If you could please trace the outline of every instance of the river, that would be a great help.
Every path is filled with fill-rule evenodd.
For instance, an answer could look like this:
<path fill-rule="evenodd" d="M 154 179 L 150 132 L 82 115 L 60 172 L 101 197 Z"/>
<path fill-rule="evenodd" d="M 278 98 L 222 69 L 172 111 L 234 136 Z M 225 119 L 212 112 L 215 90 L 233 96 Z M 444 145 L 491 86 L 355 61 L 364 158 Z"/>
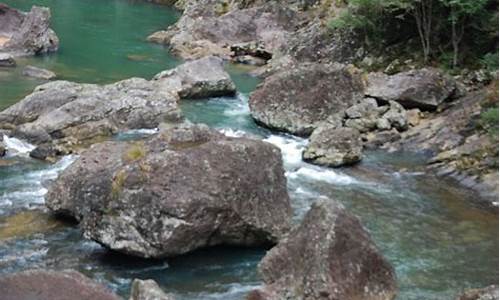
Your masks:
<path fill-rule="evenodd" d="M 477 195 L 456 185 L 453 181 L 434 177 L 421 167 L 425 158 L 415 154 L 405 153 L 390 154 L 379 151 L 368 152 L 361 164 L 351 168 L 331 169 L 313 166 L 301 161 L 301 152 L 307 140 L 271 132 L 256 125 L 251 119 L 247 103 L 249 94 L 260 81 L 247 75 L 243 67 L 227 66 L 237 86 L 239 94 L 232 98 L 217 98 L 182 102 L 182 110 L 191 121 L 205 123 L 230 135 L 238 135 L 244 132 L 252 133 L 280 147 L 283 153 L 289 189 L 297 223 L 315 199 L 324 196 L 340 201 L 352 212 L 358 215 L 383 253 L 396 269 L 400 291 L 398 299 L 451 299 L 464 288 L 481 287 L 498 282 L 498 215 L 474 205 Z M 11 154 L 0 162 L 0 275 L 30 268 L 76 269 L 105 284 L 122 295 L 127 296 L 133 278 L 154 278 L 166 290 L 173 293 L 180 299 L 242 299 L 247 292 L 261 284 L 255 268 L 266 250 L 218 247 L 167 260 L 142 260 L 108 252 L 96 243 L 83 239 L 77 226 L 53 219 L 43 206 L 47 183 L 73 161 L 74 157 L 68 156 L 53 164 L 36 161 L 26 156 L 31 146 L 10 138 L 7 142 Z M 149 78 L 160 71 L 176 66 L 180 61 L 171 56 L 165 48 L 147 43 L 144 39 L 148 34 L 174 23 L 180 14 L 171 8 L 135 1 L 116 0 L 3 0 L 10 5 L 27 11 L 33 4 L 51 7 L 54 27 L 61 40 L 59 53 L 39 57 L 20 59 L 19 65 L 31 64 L 57 72 L 60 79 L 82 82 L 107 83 L 134 76 Z M 22 77 L 20 68 L 0 71 L 0 109 L 7 107 L 29 93 L 40 81 Z M 119 136 L 115 139 L 139 138 L 150 132 L 135 132 Z"/>

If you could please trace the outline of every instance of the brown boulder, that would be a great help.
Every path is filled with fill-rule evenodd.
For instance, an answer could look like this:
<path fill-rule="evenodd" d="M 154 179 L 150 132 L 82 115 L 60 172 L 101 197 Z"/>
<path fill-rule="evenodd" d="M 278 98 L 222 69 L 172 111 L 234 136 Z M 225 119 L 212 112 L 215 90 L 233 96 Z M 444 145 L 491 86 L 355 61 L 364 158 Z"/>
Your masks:
<path fill-rule="evenodd" d="M 106 288 L 78 272 L 70 270 L 62 271 L 29 270 L 23 272 L 11 274 L 0 277 L 0 298 L 3 300 L 66 300 L 120 300 L 121 298 L 114 294 Z"/>
<path fill-rule="evenodd" d="M 268 252 L 259 265 L 259 270 L 266 285 L 262 290 L 251 293 L 248 299 L 293 299 L 314 300 L 318 299 L 367 300 L 387 300 L 394 299 L 397 291 L 395 273 L 391 266 L 380 253 L 358 219 L 349 213 L 338 203 L 329 199 L 321 199 L 312 205 L 301 224 L 297 227 L 275 247 Z"/>

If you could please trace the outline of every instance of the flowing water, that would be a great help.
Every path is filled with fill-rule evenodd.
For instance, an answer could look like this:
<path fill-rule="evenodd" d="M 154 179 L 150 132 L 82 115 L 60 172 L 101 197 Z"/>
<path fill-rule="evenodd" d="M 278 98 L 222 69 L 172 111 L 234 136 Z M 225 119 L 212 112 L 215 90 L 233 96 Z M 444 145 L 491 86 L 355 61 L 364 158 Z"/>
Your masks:
<path fill-rule="evenodd" d="M 237 84 L 240 93 L 235 97 L 182 102 L 182 108 L 186 116 L 194 122 L 202 122 L 233 136 L 250 133 L 282 148 L 289 188 L 297 223 L 313 201 L 319 197 L 326 196 L 340 201 L 351 211 L 359 216 L 381 250 L 396 269 L 400 290 L 399 299 L 451 299 L 464 288 L 484 286 L 498 281 L 498 214 L 473 206 L 476 195 L 458 187 L 452 182 L 436 178 L 419 167 L 425 158 L 407 153 L 389 154 L 382 152 L 367 153 L 364 162 L 353 168 L 330 169 L 313 166 L 301 161 L 301 149 L 307 144 L 306 140 L 270 132 L 255 125 L 250 117 L 247 103 L 248 95 L 259 81 L 245 74 L 245 69 L 229 65 L 228 70 Z M 261 284 L 255 268 L 266 250 L 218 247 L 167 260 L 147 260 L 135 259 L 107 251 L 95 243 L 84 239 L 76 226 L 54 219 L 44 208 L 45 186 L 76 158 L 68 156 L 53 164 L 32 160 L 26 155 L 31 146 L 16 139 L 5 139 L 11 154 L 0 162 L 0 275 L 35 267 L 61 269 L 74 268 L 107 285 L 125 297 L 134 278 L 154 278 L 167 290 L 182 299 L 242 299 L 247 292 Z M 12 6 L 26 10 L 33 4 L 50 6 L 53 14 L 53 26 L 61 40 L 61 51 L 56 54 L 20 60 L 20 65 L 31 64 L 51 69 L 62 79 L 84 82 L 106 83 L 134 76 L 149 77 L 161 70 L 172 67 L 179 63 L 164 48 L 146 43 L 146 35 L 176 21 L 179 14 L 167 7 L 156 6 L 136 1 L 116 0 L 3 0 Z M 19 69 L 0 70 L 0 110 L 17 101 L 42 82 L 21 77 Z M 152 131 L 135 131 L 119 135 L 116 139 L 131 139 L 155 133 Z"/>

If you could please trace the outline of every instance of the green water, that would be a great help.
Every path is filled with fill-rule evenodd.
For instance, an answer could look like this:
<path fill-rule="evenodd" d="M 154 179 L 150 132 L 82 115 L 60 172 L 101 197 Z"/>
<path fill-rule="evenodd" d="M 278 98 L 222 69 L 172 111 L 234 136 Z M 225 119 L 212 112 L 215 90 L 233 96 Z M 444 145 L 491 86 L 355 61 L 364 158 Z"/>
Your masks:
<path fill-rule="evenodd" d="M 56 32 L 60 40 L 60 50 L 56 53 L 34 58 L 17 59 L 20 67 L 13 71 L 9 69 L 0 69 L 0 110 L 18 100 L 20 95 L 26 95 L 37 85 L 43 81 L 24 78 L 21 74 L 22 66 L 29 64 L 48 69 L 56 73 L 60 79 L 80 82 L 99 83 L 107 83 L 135 76 L 149 78 L 160 71 L 174 66 L 180 62 L 172 57 L 164 47 L 146 42 L 146 38 L 150 33 L 162 29 L 175 22 L 179 15 L 177 11 L 165 6 L 159 6 L 138 1 L 112 0 L 80 0 L 76 1 L 60 0 L 7 0 L 2 2 L 23 10 L 29 10 L 33 4 L 50 7 L 52 14 L 52 27 Z"/>
<path fill-rule="evenodd" d="M 349 210 L 358 215 L 383 253 L 396 269 L 400 291 L 398 300 L 451 299 L 462 289 L 489 285 L 498 281 L 498 214 L 475 206 L 476 195 L 450 182 L 425 173 L 421 166 L 423 157 L 409 153 L 389 154 L 382 152 L 369 152 L 361 164 L 352 168 L 330 170 L 301 162 L 300 153 L 305 144 L 304 140 L 271 132 L 256 125 L 250 117 L 247 100 L 259 81 L 245 73 L 249 69 L 228 64 L 227 68 L 240 91 L 237 96 L 208 99 L 201 101 L 182 101 L 181 106 L 185 115 L 194 122 L 202 122 L 232 134 L 251 133 L 279 146 L 283 152 L 289 191 L 297 223 L 318 196 L 326 196 L 341 201 Z M 246 293 L 261 283 L 256 271 L 257 265 L 266 249 L 214 248 L 167 260 L 141 260 L 108 252 L 97 244 L 83 239 L 78 228 L 70 224 L 55 224 L 44 208 L 44 181 L 52 179 L 73 160 L 69 156 L 55 164 L 43 163 L 21 156 L 0 160 L 0 275 L 30 268 L 77 269 L 127 297 L 131 281 L 135 278 L 154 278 L 164 288 L 181 299 L 243 299 Z M 53 25 L 61 40 L 61 51 L 55 54 L 19 60 L 21 65 L 31 64 L 53 70 L 63 79 L 84 82 L 106 83 L 134 76 L 149 78 L 156 73 L 179 63 L 162 47 L 145 43 L 145 36 L 174 22 L 179 15 L 171 8 L 134 1 L 118 0 L 7 0 L 8 4 L 27 10 L 33 3 L 52 7 Z M 18 69 L 0 70 L 0 109 L 18 101 L 40 82 L 22 77 Z M 116 138 L 129 139 L 135 135 L 125 135 Z M 34 217 L 44 219 L 39 222 L 30 222 Z M 12 239 L 13 227 L 19 236 Z"/>

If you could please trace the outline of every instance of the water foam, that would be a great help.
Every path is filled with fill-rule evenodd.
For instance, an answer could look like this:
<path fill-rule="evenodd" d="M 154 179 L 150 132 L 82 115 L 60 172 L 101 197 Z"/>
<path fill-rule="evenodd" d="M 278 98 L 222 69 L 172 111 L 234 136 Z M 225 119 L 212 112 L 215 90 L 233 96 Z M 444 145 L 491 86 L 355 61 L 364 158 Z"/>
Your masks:
<path fill-rule="evenodd" d="M 8 137 L 7 135 L 3 135 L 3 142 L 8 151 L 8 154 L 11 155 L 26 154 L 30 152 L 35 149 L 35 146 L 31 144 L 16 138 L 12 137 Z"/>
<path fill-rule="evenodd" d="M 296 167 L 302 163 L 302 154 L 303 150 L 307 144 L 307 140 L 295 137 L 286 136 L 278 135 L 272 135 L 263 140 L 274 145 L 280 148 L 282 153 L 285 166 L 290 167 Z"/>
<path fill-rule="evenodd" d="M 301 177 L 333 184 L 342 185 L 349 185 L 354 183 L 358 183 L 356 179 L 352 177 L 333 170 L 318 168 L 311 166 L 301 167 L 295 171 L 290 171 L 286 173 L 287 177 L 294 179 Z"/>

